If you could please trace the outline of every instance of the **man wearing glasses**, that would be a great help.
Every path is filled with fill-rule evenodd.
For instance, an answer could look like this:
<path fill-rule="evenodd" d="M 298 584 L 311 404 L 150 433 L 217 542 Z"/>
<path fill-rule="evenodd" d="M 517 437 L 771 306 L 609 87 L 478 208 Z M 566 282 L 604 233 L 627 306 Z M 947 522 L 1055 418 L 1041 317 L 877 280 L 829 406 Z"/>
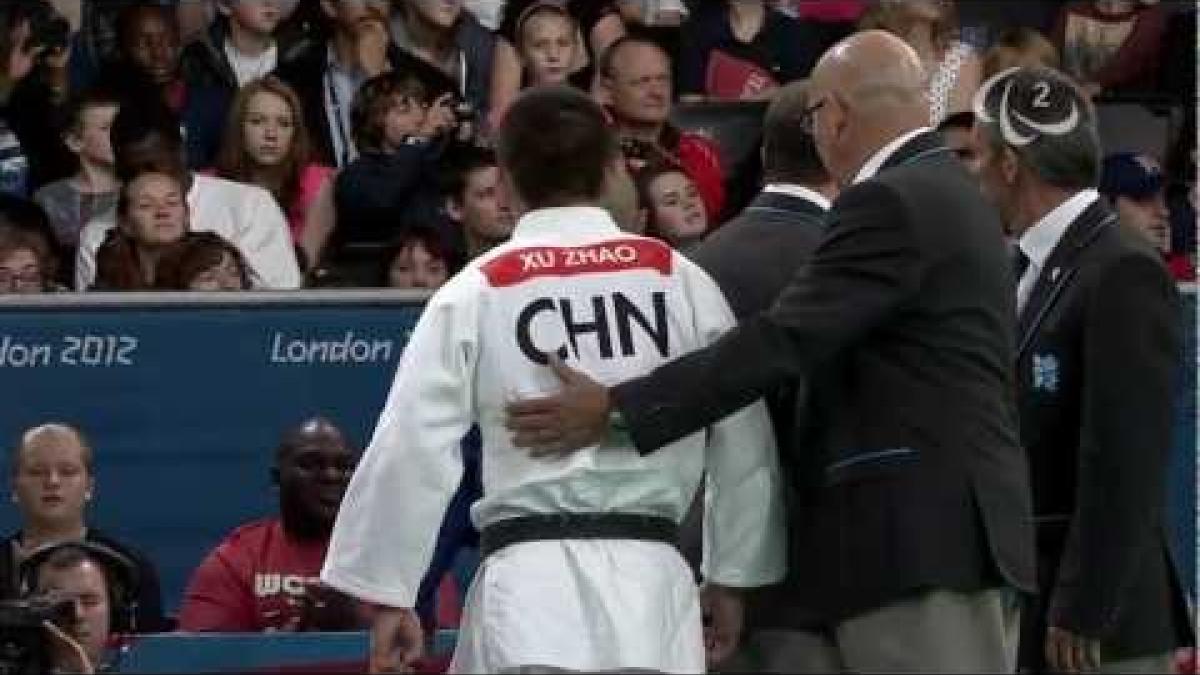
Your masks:
<path fill-rule="evenodd" d="M 783 667 L 792 672 L 1014 672 L 1019 618 L 1014 590 L 1034 589 L 1033 539 L 1028 468 L 1019 442 L 1014 393 L 1013 281 L 999 220 L 970 175 L 929 128 L 922 67 L 914 51 L 889 33 L 867 30 L 838 43 L 822 58 L 809 81 L 814 139 L 825 166 L 843 190 L 828 214 L 824 239 L 768 310 L 746 319 L 712 346 L 672 361 L 643 377 L 607 388 L 554 363 L 563 384 L 558 394 L 514 403 L 507 407 L 515 444 L 542 456 L 561 456 L 619 426 L 647 454 L 742 407 L 779 386 L 828 368 L 820 437 L 788 448 L 799 468 L 794 490 L 808 503 L 793 513 L 794 555 L 788 559 L 802 613 L 814 628 Z"/>
<path fill-rule="evenodd" d="M 644 37 L 626 36 L 615 41 L 606 51 L 598 63 L 600 97 L 622 142 L 622 149 L 630 163 L 643 163 L 654 158 L 664 156 L 680 166 L 697 185 L 710 222 L 720 222 L 724 208 L 725 198 L 724 172 L 721 166 L 719 152 L 713 141 L 702 135 L 678 130 L 669 123 L 672 106 L 672 82 L 670 58 L 658 44 Z"/>

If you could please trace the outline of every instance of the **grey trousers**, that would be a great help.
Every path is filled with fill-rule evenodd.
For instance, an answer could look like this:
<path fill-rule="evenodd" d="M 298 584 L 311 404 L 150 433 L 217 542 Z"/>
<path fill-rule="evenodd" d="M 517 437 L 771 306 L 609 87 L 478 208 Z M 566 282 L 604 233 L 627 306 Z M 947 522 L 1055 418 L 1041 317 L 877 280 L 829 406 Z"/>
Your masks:
<path fill-rule="evenodd" d="M 1011 673 L 1015 672 L 1019 629 L 1019 605 L 1015 592 L 1004 588 L 973 593 L 937 590 L 846 620 L 824 633 L 793 631 L 761 630 L 748 634 L 741 650 L 719 668 L 730 672 L 801 673 L 857 672 L 862 673 L 953 672 L 962 673 Z"/>

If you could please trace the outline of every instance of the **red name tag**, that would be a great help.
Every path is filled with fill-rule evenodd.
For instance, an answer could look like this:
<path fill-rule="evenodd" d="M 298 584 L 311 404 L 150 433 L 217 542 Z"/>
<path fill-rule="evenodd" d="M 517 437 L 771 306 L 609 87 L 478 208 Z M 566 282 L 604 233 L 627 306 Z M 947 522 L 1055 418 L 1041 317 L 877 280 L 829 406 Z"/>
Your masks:
<path fill-rule="evenodd" d="M 497 287 L 516 285 L 535 278 L 546 277 L 566 277 L 584 274 L 617 272 L 641 269 L 653 270 L 668 276 L 672 268 L 672 249 L 658 241 L 629 239 L 609 241 L 581 247 L 534 247 L 513 251 L 488 262 L 480 268 L 491 285 Z"/>

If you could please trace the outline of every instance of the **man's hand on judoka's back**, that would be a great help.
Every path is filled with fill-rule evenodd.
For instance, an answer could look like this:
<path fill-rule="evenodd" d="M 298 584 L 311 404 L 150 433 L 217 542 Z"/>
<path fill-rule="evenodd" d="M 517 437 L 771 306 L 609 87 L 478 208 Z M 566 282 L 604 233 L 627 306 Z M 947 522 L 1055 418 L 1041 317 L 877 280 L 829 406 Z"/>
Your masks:
<path fill-rule="evenodd" d="M 508 404 L 506 426 L 513 434 L 513 445 L 528 449 L 534 457 L 565 455 L 604 440 L 608 430 L 610 403 L 608 389 L 585 374 L 568 366 L 556 355 L 551 355 L 549 365 L 562 384 L 561 391 L 550 396 L 520 400 Z"/>
<path fill-rule="evenodd" d="M 370 636 L 369 673 L 402 673 L 413 672 L 413 664 L 423 656 L 424 644 L 424 636 L 418 615 L 413 609 L 376 606 Z"/>

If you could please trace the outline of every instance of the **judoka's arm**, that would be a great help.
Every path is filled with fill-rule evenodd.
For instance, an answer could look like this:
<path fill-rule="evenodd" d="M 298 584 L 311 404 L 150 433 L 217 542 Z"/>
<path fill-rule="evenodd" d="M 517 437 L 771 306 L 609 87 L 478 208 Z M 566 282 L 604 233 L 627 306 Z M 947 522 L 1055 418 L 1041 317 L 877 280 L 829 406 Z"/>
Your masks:
<path fill-rule="evenodd" d="M 475 297 L 477 288 L 468 274 L 454 279 L 430 300 L 402 356 L 392 388 L 371 441 L 351 481 L 337 517 L 321 576 L 324 583 L 363 600 L 388 607 L 412 608 L 416 601 L 419 585 L 429 563 L 441 520 L 462 476 L 461 440 L 471 426 L 473 415 L 473 374 L 475 365 L 477 325 Z"/>
<path fill-rule="evenodd" d="M 777 449 L 765 404 L 760 400 L 716 422 L 709 428 L 706 449 L 706 479 L 703 575 L 706 581 L 732 587 L 753 587 L 774 583 L 782 579 L 785 571 L 784 517 Z M 719 288 L 705 273 L 686 262 L 681 272 L 686 274 L 688 291 L 701 348 L 716 341 L 735 324 L 735 319 Z"/>
<path fill-rule="evenodd" d="M 729 656 L 738 643 L 741 627 L 741 602 L 735 590 L 780 582 L 786 571 L 786 534 L 777 450 L 765 404 L 759 401 L 722 419 L 709 429 L 705 456 L 706 474 L 702 573 L 706 586 L 702 599 L 713 624 L 706 640 L 710 662 L 720 662 Z M 687 284 L 700 344 L 704 346 L 715 341 L 734 324 L 735 319 L 719 289 L 706 274 L 685 265 Z"/>

